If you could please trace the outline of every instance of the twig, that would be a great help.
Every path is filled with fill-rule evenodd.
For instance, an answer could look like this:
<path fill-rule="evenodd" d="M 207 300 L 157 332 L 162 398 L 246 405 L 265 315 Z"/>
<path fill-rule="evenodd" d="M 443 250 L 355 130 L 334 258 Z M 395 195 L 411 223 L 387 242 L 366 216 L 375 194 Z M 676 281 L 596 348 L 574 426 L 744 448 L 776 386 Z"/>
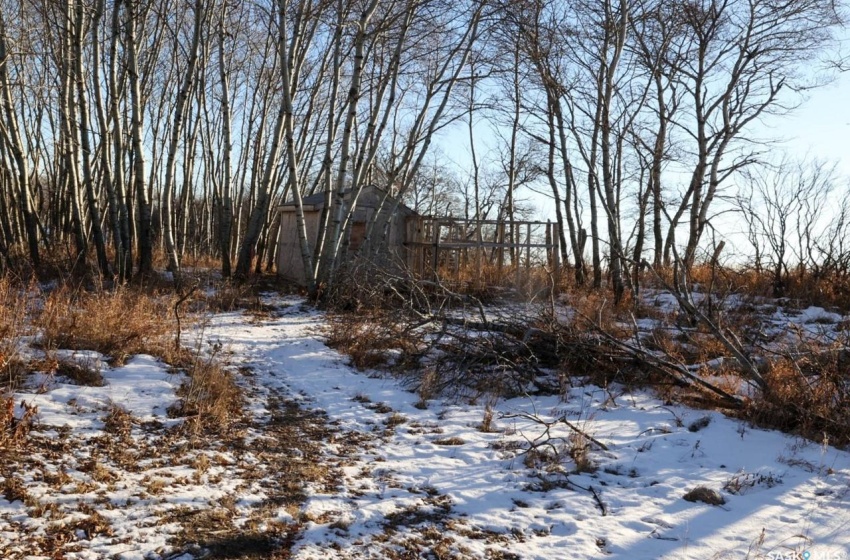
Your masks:
<path fill-rule="evenodd" d="M 602 450 L 607 451 L 610 449 L 604 444 L 577 427 L 563 416 L 558 420 L 563 423 L 576 433 L 582 436 L 600 448 Z"/>
<path fill-rule="evenodd" d="M 580 485 L 576 484 L 567 478 L 567 483 L 572 487 L 588 492 L 592 495 L 598 506 L 603 516 L 607 516 L 608 512 L 607 507 L 603 501 L 602 501 L 601 497 L 595 488 L 591 485 L 584 487 Z"/>
<path fill-rule="evenodd" d="M 534 440 L 540 439 L 544 435 L 549 435 L 552 426 L 559 423 L 563 423 L 572 430 L 582 436 L 602 450 L 607 451 L 609 450 L 608 446 L 591 436 L 568 420 L 563 415 L 552 422 L 547 422 L 538 416 L 523 412 L 503 414 L 501 418 L 511 419 L 520 418 L 525 419 L 545 427 L 544 433 Z"/>
<path fill-rule="evenodd" d="M 606 331 L 600 326 L 585 316 L 580 314 L 586 320 L 607 340 L 627 352 L 634 358 L 664 374 L 670 376 L 688 386 L 707 390 L 722 398 L 736 408 L 742 406 L 743 402 L 741 398 L 731 394 L 695 375 L 682 366 L 663 359 L 641 348 L 636 347 L 617 338 Z"/>

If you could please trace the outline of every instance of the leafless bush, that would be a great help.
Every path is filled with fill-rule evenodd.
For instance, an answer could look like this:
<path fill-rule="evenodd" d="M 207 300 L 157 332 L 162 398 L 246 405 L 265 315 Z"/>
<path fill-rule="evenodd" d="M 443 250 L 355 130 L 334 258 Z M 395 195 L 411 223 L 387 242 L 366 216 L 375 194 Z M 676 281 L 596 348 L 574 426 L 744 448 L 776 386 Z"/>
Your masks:
<path fill-rule="evenodd" d="M 776 297 L 786 297 L 808 304 L 850 309 L 850 245 L 847 241 L 850 230 L 850 205 L 846 189 L 840 191 L 835 166 L 821 161 L 796 162 L 786 158 L 773 165 L 750 169 L 744 176 L 749 189 L 738 197 L 738 208 L 747 226 L 747 233 L 753 253 L 750 291 Z"/>
<path fill-rule="evenodd" d="M 824 433 L 834 442 L 850 442 L 850 401 L 844 373 L 850 360 L 840 347 L 795 348 L 778 356 L 767 351 L 758 333 L 761 329 L 756 312 L 737 312 L 723 301 L 735 291 L 735 276 L 719 265 L 717 249 L 710 262 L 696 269 L 696 277 L 679 265 L 668 278 L 654 270 L 656 286 L 674 295 L 680 305 L 680 318 L 656 312 L 655 320 L 661 323 L 652 332 L 639 328 L 633 313 L 639 306 L 611 306 L 597 291 L 572 293 L 564 309 L 549 301 L 533 306 L 492 305 L 434 282 L 412 282 L 402 276 L 365 268 L 352 270 L 347 282 L 338 284 L 328 301 L 334 303 L 327 335 L 329 342 L 350 356 L 357 367 L 385 367 L 400 374 L 420 396 L 422 406 L 437 395 L 476 400 L 484 395 L 511 396 L 532 392 L 563 393 L 576 377 L 605 387 L 612 383 L 654 387 L 665 400 L 680 400 L 706 407 L 731 410 L 754 421 L 822 440 Z M 741 392 L 746 382 L 750 387 L 746 399 Z"/>
<path fill-rule="evenodd" d="M 539 307 L 485 308 L 484 302 L 470 294 L 456 292 L 448 286 L 432 281 L 422 282 L 386 269 L 376 269 L 363 261 L 346 269 L 345 281 L 335 281 L 333 292 L 326 295 L 325 304 L 331 311 L 326 337 L 329 344 L 350 356 L 353 364 L 362 368 L 386 367 L 403 375 L 424 402 L 436 395 L 453 395 L 472 399 L 484 394 L 513 395 L 543 388 L 537 382 L 546 378 L 546 390 L 557 390 L 558 385 L 544 369 L 554 364 L 554 353 L 541 353 L 545 345 L 538 344 L 538 337 L 549 335 L 534 327 Z"/>
<path fill-rule="evenodd" d="M 530 392 L 559 393 L 565 389 L 569 377 L 583 377 L 601 385 L 615 382 L 648 384 L 675 383 L 686 386 L 687 371 L 657 360 L 651 365 L 636 359 L 632 347 L 615 342 L 630 337 L 631 331 L 622 326 L 621 309 L 614 309 L 598 292 L 575 293 L 570 299 L 570 317 L 560 316 L 552 300 L 533 304 L 509 304 L 490 306 L 469 294 L 458 294 L 446 286 L 432 282 L 416 282 L 379 270 L 360 268 L 351 271 L 345 282 L 337 282 L 327 301 L 332 310 L 326 335 L 329 344 L 350 356 L 354 365 L 363 368 L 386 367 L 402 374 L 424 402 L 438 395 L 477 399 L 483 395 L 513 396 Z"/>
<path fill-rule="evenodd" d="M 744 495 L 749 491 L 757 487 L 772 488 L 783 483 L 782 477 L 776 474 L 768 472 L 764 473 L 749 473 L 742 471 L 733 476 L 724 483 L 723 489 L 730 494 L 739 495 Z"/>
<path fill-rule="evenodd" d="M 810 341 L 806 341 L 767 362 L 765 374 L 766 386 L 757 398 L 750 400 L 745 411 L 745 417 L 759 424 L 798 434 L 817 441 L 827 440 L 834 445 L 847 445 L 850 441 L 850 388 L 847 377 L 850 358 L 844 344 L 824 344 Z"/>
<path fill-rule="evenodd" d="M 421 334 L 417 333 L 415 327 L 402 319 L 399 314 L 388 311 L 374 309 L 370 311 L 358 313 L 332 313 L 328 315 L 325 331 L 325 340 L 328 345 L 347 355 L 353 365 L 359 369 L 368 369 L 391 366 L 404 366 L 418 354 Z"/>

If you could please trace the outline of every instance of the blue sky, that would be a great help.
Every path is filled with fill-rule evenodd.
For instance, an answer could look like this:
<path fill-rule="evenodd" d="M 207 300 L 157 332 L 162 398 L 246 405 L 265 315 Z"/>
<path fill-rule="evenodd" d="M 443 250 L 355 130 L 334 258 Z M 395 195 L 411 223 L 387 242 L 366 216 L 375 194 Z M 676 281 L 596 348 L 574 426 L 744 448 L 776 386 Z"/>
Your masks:
<path fill-rule="evenodd" d="M 829 85 L 811 91 L 808 99 L 790 115 L 771 118 L 764 128 L 766 134 L 787 139 L 784 145 L 791 151 L 799 156 L 807 155 L 836 162 L 839 170 L 845 177 L 850 177 L 850 73 L 844 73 Z"/>

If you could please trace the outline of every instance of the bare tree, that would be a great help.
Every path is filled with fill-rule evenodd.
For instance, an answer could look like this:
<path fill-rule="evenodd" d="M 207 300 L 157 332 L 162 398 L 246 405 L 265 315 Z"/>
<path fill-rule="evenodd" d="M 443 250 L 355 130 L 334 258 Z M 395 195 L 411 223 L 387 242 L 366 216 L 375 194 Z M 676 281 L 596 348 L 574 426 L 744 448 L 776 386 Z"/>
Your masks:
<path fill-rule="evenodd" d="M 757 273 L 764 266 L 771 268 L 773 297 L 784 297 L 790 272 L 795 269 L 802 274 L 810 263 L 816 267 L 825 260 L 821 255 L 814 254 L 812 249 L 819 244 L 823 244 L 827 231 L 825 215 L 829 214 L 826 203 L 830 199 L 835 188 L 835 167 L 818 161 L 794 161 L 786 156 L 775 164 L 748 168 L 741 174 L 746 186 L 737 197 L 739 209 L 747 226 L 747 236 L 753 248 Z M 841 221 L 838 214 L 836 223 Z"/>
<path fill-rule="evenodd" d="M 180 282 L 180 270 L 179 257 L 173 231 L 173 214 L 172 209 L 177 150 L 181 135 L 186 111 L 196 80 L 196 66 L 206 18 L 205 0 L 196 0 L 193 7 L 194 14 L 191 38 L 188 51 L 188 59 L 186 65 L 182 70 L 183 77 L 177 95 L 171 127 L 171 136 L 168 147 L 164 184 L 162 190 L 162 222 L 163 236 L 168 256 L 168 268 L 175 276 L 175 281 Z"/>
<path fill-rule="evenodd" d="M 34 208 L 31 200 L 30 179 L 30 173 L 17 117 L 13 103 L 13 96 L 9 79 L 8 64 L 10 56 L 7 46 L 7 31 L 5 14 L 0 6 L 0 95 L 2 95 L 3 117 L 3 124 L 0 128 L 5 144 L 11 152 L 16 170 L 16 196 L 25 227 L 30 258 L 34 266 L 38 267 L 40 263 L 39 242 L 39 235 Z"/>
<path fill-rule="evenodd" d="M 739 149 L 735 155 L 736 142 L 744 140 L 749 126 L 762 115 L 786 113 L 794 94 L 811 85 L 811 79 L 798 71 L 801 65 L 815 57 L 831 42 L 833 32 L 840 23 L 836 4 L 814 0 L 795 0 L 779 2 L 772 0 L 706 0 L 687 4 L 679 12 L 686 34 L 680 39 L 686 41 L 676 62 L 676 79 L 687 94 L 689 115 L 677 121 L 692 142 L 694 162 L 686 195 L 676 215 L 688 208 L 688 238 L 683 258 L 686 266 L 693 264 L 699 242 L 709 219 L 709 211 L 721 185 L 735 172 L 754 161 L 751 151 Z M 787 90 L 789 97 L 780 96 Z"/>

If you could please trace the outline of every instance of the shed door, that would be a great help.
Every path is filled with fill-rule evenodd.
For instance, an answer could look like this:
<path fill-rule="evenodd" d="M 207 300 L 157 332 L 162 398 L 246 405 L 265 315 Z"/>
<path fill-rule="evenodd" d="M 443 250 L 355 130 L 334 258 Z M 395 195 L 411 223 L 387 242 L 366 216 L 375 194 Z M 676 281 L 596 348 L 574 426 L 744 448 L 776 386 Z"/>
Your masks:
<path fill-rule="evenodd" d="M 356 222 L 352 224 L 351 229 L 349 243 L 349 251 L 353 253 L 359 249 L 365 239 L 366 233 L 366 222 Z"/>

